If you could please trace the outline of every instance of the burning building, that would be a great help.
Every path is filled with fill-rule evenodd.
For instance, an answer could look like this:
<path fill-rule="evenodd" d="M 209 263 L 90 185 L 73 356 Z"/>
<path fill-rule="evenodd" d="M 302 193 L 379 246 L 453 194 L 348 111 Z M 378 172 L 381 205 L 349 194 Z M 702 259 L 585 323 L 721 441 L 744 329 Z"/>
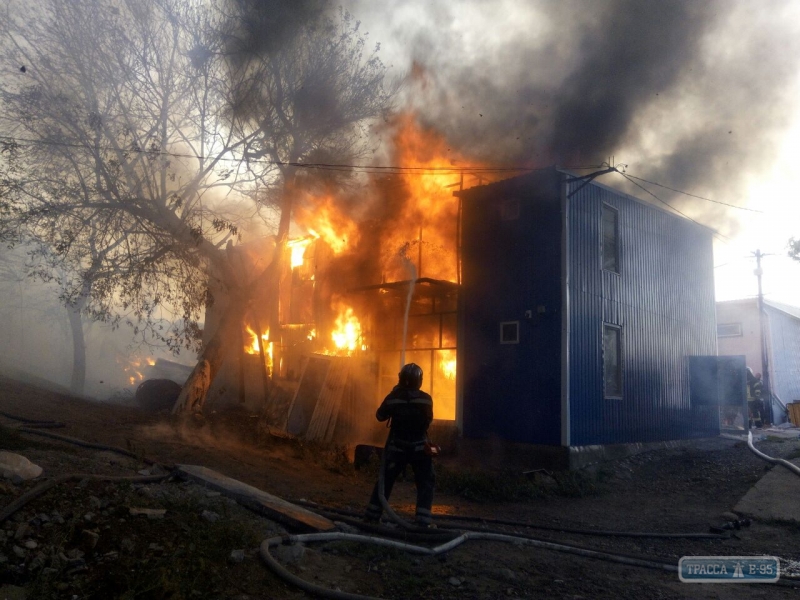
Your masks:
<path fill-rule="evenodd" d="M 455 187 L 463 187 L 464 175 L 450 163 L 459 161 L 436 134 L 422 129 L 408 116 L 400 116 L 395 124 L 395 160 L 410 170 L 370 177 L 370 208 L 355 218 L 347 205 L 358 204 L 335 191 L 309 184 L 294 206 L 294 236 L 288 242 L 289 259 L 280 277 L 279 332 L 269 331 L 268 302 L 252 304 L 245 315 L 235 353 L 228 354 L 209 394 L 209 402 L 238 403 L 258 411 L 278 387 L 291 397 L 282 423 L 290 433 L 313 439 L 359 442 L 384 434 L 375 428 L 374 412 L 383 396 L 395 385 L 402 362 L 420 363 L 425 373 L 423 388 L 435 396 L 434 418 L 439 429 L 455 432 L 459 269 L 458 240 L 459 200 L 452 194 Z M 245 281 L 254 281 L 256 274 L 273 260 L 275 242 L 265 239 L 227 249 Z M 207 312 L 206 333 L 210 335 L 228 303 L 222 290 L 211 290 L 216 302 Z"/>
<path fill-rule="evenodd" d="M 457 434 L 469 439 L 493 438 L 532 445 L 561 463 L 572 464 L 581 449 L 591 446 L 659 441 L 715 435 L 720 431 L 718 402 L 691 388 L 693 356 L 716 356 L 712 231 L 593 181 L 553 167 L 468 188 L 437 140 L 424 139 L 424 132 L 407 126 L 400 128 L 407 161 L 430 169 L 424 175 L 394 174 L 374 179 L 379 211 L 351 220 L 331 195 L 310 196 L 296 214 L 301 233 L 289 242 L 291 257 L 282 276 L 279 334 L 265 330 L 267 314 L 254 305 L 243 323 L 238 357 L 229 357 L 210 394 L 259 409 L 270 396 L 270 386 L 281 385 L 288 403 L 277 418 L 290 433 L 308 438 L 351 443 L 380 442 L 385 435 L 374 420 L 375 409 L 394 384 L 403 362 L 417 362 L 425 372 L 423 389 L 433 395 L 436 435 Z M 246 272 L 271 260 L 269 243 L 258 249 L 238 248 Z"/>

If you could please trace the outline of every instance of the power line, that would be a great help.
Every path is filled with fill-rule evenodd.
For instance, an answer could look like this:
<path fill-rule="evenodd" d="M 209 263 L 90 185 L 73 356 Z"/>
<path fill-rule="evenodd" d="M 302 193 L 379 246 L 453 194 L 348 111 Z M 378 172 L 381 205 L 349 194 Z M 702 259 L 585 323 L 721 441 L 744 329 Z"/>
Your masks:
<path fill-rule="evenodd" d="M 542 167 L 538 168 L 523 166 L 500 167 L 494 166 L 474 166 L 424 167 L 392 165 L 367 165 L 328 163 L 306 163 L 255 158 L 215 157 L 214 160 L 240 163 L 244 162 L 311 169 L 339 171 L 355 171 L 371 173 L 425 174 L 430 173 L 452 174 L 469 173 L 507 173 L 530 172 L 547 170 L 552 167 Z M 124 148 L 104 147 L 94 147 L 86 144 L 66 142 L 51 140 L 40 140 L 0 136 L 0 140 L 21 146 L 28 146 L 37 145 L 67 147 L 88 150 L 98 150 L 116 152 L 130 152 L 179 158 L 188 158 L 200 160 L 212 158 L 196 154 L 172 152 L 160 150 L 151 150 L 135 147 Z M 598 167 L 593 166 L 572 166 L 563 168 L 578 170 L 593 169 Z"/>
<path fill-rule="evenodd" d="M 617 169 L 617 172 L 633 184 L 663 204 L 694 223 L 704 227 L 707 227 L 660 198 L 652 192 L 632 179 L 627 175 Z M 730 238 L 712 229 L 713 234 L 721 237 L 730 242 Z"/>
<path fill-rule="evenodd" d="M 764 214 L 763 211 L 731 204 L 686 192 L 675 188 L 628 174 L 626 174 L 627 177 L 653 185 L 681 194 L 691 197 L 737 209 Z"/>
<path fill-rule="evenodd" d="M 514 166 L 506 167 L 469 165 L 465 166 L 433 167 L 423 167 L 392 165 L 363 165 L 340 163 L 306 163 L 287 161 L 281 161 L 259 158 L 214 157 L 213 160 L 239 163 L 243 162 L 329 171 L 400 174 L 410 175 L 415 174 L 422 175 L 430 173 L 447 174 L 516 173 L 533 172 L 547 170 L 552 167 L 540 167 Z M 159 150 L 151 150 L 134 147 L 125 148 L 103 147 L 93 147 L 86 144 L 65 142 L 53 140 L 40 140 L 0 136 L 0 140 L 21 146 L 38 145 L 68 147 L 88 150 L 99 150 L 115 152 L 132 152 L 157 156 L 203 160 L 212 157 L 189 153 L 182 153 Z M 640 181 L 691 197 L 742 210 L 764 214 L 760 210 L 743 207 L 700 196 L 629 174 L 619 172 L 629 181 L 673 210 L 697 224 L 701 224 L 657 196 L 634 180 Z M 599 168 L 604 165 L 587 165 L 585 166 L 567 166 L 562 168 L 570 170 L 589 170 Z M 719 236 L 729 239 L 721 233 L 717 232 Z"/>

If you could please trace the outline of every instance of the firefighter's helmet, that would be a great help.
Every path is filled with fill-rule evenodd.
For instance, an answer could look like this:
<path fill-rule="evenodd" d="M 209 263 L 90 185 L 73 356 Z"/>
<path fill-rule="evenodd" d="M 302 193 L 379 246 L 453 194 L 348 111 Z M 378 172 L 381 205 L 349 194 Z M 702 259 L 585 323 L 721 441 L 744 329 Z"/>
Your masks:
<path fill-rule="evenodd" d="M 423 381 L 423 371 L 420 366 L 414 363 L 409 363 L 402 367 L 399 373 L 399 383 L 401 386 L 413 389 L 420 389 Z"/>

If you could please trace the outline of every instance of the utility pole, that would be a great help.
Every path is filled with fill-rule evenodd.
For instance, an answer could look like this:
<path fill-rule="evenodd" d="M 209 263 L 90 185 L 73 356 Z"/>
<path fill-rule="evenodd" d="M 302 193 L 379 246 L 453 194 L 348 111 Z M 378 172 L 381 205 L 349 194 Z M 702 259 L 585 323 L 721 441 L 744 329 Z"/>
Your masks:
<path fill-rule="evenodd" d="M 762 363 L 763 391 L 765 391 L 765 398 L 762 398 L 766 403 L 768 423 L 772 424 L 772 391 L 770 378 L 769 359 L 769 355 L 766 338 L 765 315 L 762 287 L 762 277 L 763 271 L 761 265 L 761 259 L 764 255 L 758 248 L 754 254 L 757 262 L 757 267 L 754 273 L 757 277 L 758 287 L 758 302 L 761 354 Z"/>

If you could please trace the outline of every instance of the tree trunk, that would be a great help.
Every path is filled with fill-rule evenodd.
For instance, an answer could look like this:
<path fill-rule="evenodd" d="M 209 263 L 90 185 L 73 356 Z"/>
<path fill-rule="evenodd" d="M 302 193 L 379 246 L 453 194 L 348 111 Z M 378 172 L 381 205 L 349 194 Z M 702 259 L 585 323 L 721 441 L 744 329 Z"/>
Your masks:
<path fill-rule="evenodd" d="M 86 373 L 86 349 L 81 312 L 86 300 L 82 298 L 75 305 L 66 307 L 68 315 L 72 337 L 73 353 L 73 360 L 70 390 L 74 395 L 79 396 L 83 395 L 85 387 Z"/>
<path fill-rule="evenodd" d="M 294 198 L 296 191 L 295 181 L 296 175 L 296 170 L 292 168 L 284 174 L 284 182 L 281 206 L 281 214 L 276 239 L 275 255 L 270 270 L 266 273 L 267 285 L 266 299 L 269 307 L 268 320 L 271 340 L 273 340 L 273 380 L 277 379 L 280 375 L 283 350 L 282 328 L 280 320 L 280 299 L 286 261 L 288 257 L 287 244 L 292 218 Z"/>
<path fill-rule="evenodd" d="M 189 413 L 199 413 L 203 411 L 207 393 L 210 386 L 222 366 L 228 347 L 232 340 L 238 340 L 239 336 L 234 334 L 234 327 L 241 328 L 244 311 L 244 302 L 240 300 L 233 300 L 223 316 L 215 333 L 205 346 L 192 372 L 186 382 L 172 410 L 172 414 Z"/>
<path fill-rule="evenodd" d="M 202 412 L 209 387 L 218 373 L 227 350 L 226 345 L 232 340 L 239 340 L 238 336 L 231 337 L 234 327 L 241 329 L 244 316 L 252 286 L 247 285 L 243 291 L 239 286 L 238 291 L 246 296 L 233 301 L 220 323 L 217 331 L 205 346 L 197 364 L 187 380 L 173 409 L 173 414 L 192 412 Z M 282 334 L 279 309 L 281 281 L 287 252 L 287 243 L 291 223 L 296 174 L 293 169 L 291 174 L 284 174 L 284 185 L 280 219 L 276 239 L 276 246 L 274 258 L 258 279 L 267 281 L 265 299 L 269 307 L 268 320 L 270 332 L 270 339 L 273 343 L 273 380 L 279 377 L 282 352 Z M 217 268 L 229 268 L 230 262 L 220 264 L 219 255 L 212 253 Z M 226 280 L 235 283 L 238 278 L 235 269 Z M 265 382 L 265 394 L 270 386 Z"/>

